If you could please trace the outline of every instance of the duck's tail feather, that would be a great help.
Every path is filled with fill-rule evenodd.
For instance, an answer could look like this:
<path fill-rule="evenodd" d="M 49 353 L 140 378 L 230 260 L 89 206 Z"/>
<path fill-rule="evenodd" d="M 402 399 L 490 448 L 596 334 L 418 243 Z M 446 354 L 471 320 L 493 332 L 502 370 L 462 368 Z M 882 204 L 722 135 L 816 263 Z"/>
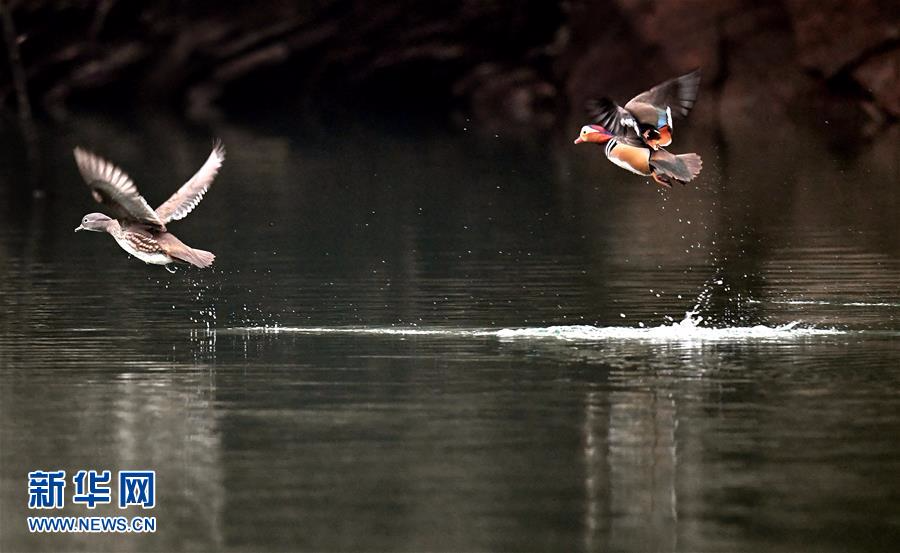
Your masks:
<path fill-rule="evenodd" d="M 200 268 L 206 268 L 214 263 L 215 255 L 208 251 L 192 248 L 188 246 L 171 234 L 167 233 L 162 233 L 156 237 L 159 244 L 168 255 L 176 259 L 190 264 Z"/>
<path fill-rule="evenodd" d="M 698 154 L 692 153 L 677 155 L 672 154 L 664 149 L 661 149 L 653 152 L 650 158 L 650 166 L 657 173 L 683 184 L 692 180 L 699 174 L 702 168 L 702 159 Z"/>
<path fill-rule="evenodd" d="M 181 252 L 180 256 L 174 254 L 173 256 L 200 268 L 205 268 L 211 266 L 215 260 L 215 256 L 213 253 L 203 250 L 188 247 L 184 252 Z"/>

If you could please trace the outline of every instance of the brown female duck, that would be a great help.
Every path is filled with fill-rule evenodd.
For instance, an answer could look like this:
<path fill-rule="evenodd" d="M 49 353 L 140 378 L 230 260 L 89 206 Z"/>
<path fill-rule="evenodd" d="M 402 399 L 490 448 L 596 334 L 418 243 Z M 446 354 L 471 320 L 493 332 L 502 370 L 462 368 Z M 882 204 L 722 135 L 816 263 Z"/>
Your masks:
<path fill-rule="evenodd" d="M 221 142 L 216 142 L 211 154 L 198 172 L 166 201 L 154 210 L 140 194 L 128 175 L 111 163 L 79 147 L 74 150 L 76 163 L 95 200 L 104 205 L 113 213 L 114 219 L 102 213 L 90 213 L 84 216 L 76 231 L 84 230 L 109 233 L 123 250 L 146 263 L 165 266 L 170 272 L 169 263 L 184 262 L 202 268 L 210 266 L 216 257 L 210 252 L 189 247 L 168 231 L 165 224 L 184 218 L 195 208 L 209 188 L 224 160 L 225 151 Z"/>

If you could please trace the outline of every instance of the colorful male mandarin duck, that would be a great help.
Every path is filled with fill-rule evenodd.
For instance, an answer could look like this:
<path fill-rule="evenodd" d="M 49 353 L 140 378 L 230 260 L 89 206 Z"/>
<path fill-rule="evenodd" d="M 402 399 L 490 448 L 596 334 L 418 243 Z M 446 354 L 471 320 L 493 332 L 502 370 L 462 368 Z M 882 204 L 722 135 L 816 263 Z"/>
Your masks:
<path fill-rule="evenodd" d="M 670 188 L 673 181 L 683 184 L 695 178 L 700 172 L 702 165 L 701 157 L 694 153 L 675 155 L 662 148 L 652 149 L 633 136 L 618 136 L 599 125 L 585 125 L 574 143 L 591 142 L 601 144 L 605 143 L 605 155 L 614 164 L 639 175 L 652 177 L 659 185 Z"/>
<path fill-rule="evenodd" d="M 146 263 L 165 266 L 170 272 L 175 272 L 168 265 L 177 262 L 184 262 L 202 268 L 209 267 L 216 257 L 210 252 L 189 247 L 167 231 L 166 224 L 186 217 L 198 204 L 210 186 L 223 162 L 225 153 L 224 146 L 217 141 L 208 159 L 192 178 L 155 210 L 151 208 L 128 176 L 120 169 L 111 163 L 81 148 L 75 148 L 74 155 L 79 170 L 96 201 L 108 207 L 116 217 L 111 218 L 101 213 L 86 214 L 75 231 L 84 230 L 109 233 L 125 251 Z"/>
<path fill-rule="evenodd" d="M 673 122 L 673 111 L 676 116 L 682 118 L 686 117 L 696 101 L 701 75 L 699 69 L 662 83 L 634 97 L 625 104 L 624 108 L 607 98 L 589 101 L 588 110 L 593 122 L 603 127 L 616 136 L 626 136 L 632 131 L 646 144 L 655 150 L 670 145 L 672 141 Z"/>

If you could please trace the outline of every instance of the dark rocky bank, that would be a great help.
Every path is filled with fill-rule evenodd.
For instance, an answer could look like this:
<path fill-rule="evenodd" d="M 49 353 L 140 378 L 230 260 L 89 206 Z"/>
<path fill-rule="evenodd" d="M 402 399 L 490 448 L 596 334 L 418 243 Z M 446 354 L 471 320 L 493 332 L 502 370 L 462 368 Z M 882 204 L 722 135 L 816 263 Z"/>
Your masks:
<path fill-rule="evenodd" d="M 454 112 L 488 125 L 552 126 L 568 113 L 579 112 L 585 98 L 602 94 L 624 99 L 648 85 L 698 66 L 703 67 L 707 114 L 722 120 L 773 121 L 796 112 L 819 112 L 870 133 L 900 118 L 900 29 L 895 2 L 888 0 L 700 0 L 518 1 L 466 0 L 429 2 L 344 0 L 234 2 L 173 0 L 138 4 L 113 0 L 2 0 L 6 50 L 0 74 L 0 101 L 9 114 L 17 109 L 16 64 L 22 67 L 21 83 L 36 113 L 61 118 L 76 106 L 164 104 L 198 117 L 290 105 L 315 114 L 323 104 L 385 111 Z M 7 62 L 13 42 L 21 61 Z"/>

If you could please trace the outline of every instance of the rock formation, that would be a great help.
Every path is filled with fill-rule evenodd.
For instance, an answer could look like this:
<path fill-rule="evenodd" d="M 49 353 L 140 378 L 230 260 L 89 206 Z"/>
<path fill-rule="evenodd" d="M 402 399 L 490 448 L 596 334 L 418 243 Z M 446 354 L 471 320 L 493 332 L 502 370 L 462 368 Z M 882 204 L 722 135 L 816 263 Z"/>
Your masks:
<path fill-rule="evenodd" d="M 199 116 L 266 105 L 313 107 L 326 100 L 363 108 L 457 111 L 488 124 L 551 126 L 566 112 L 579 111 L 585 97 L 606 93 L 620 98 L 659 80 L 700 65 L 704 70 L 704 85 L 716 100 L 714 116 L 754 119 L 782 117 L 806 106 L 875 127 L 900 119 L 900 25 L 893 0 L 613 0 L 602 2 L 588 0 L 501 2 L 493 0 L 417 1 L 323 0 L 295 3 L 266 0 L 228 5 L 206 0 L 133 4 L 111 0 L 6 0 L 6 9 L 11 11 L 30 98 L 39 111 L 61 117 L 75 105 L 107 103 L 165 103 Z M 16 109 L 16 91 L 5 55 L 0 77 L 0 104 Z"/>

